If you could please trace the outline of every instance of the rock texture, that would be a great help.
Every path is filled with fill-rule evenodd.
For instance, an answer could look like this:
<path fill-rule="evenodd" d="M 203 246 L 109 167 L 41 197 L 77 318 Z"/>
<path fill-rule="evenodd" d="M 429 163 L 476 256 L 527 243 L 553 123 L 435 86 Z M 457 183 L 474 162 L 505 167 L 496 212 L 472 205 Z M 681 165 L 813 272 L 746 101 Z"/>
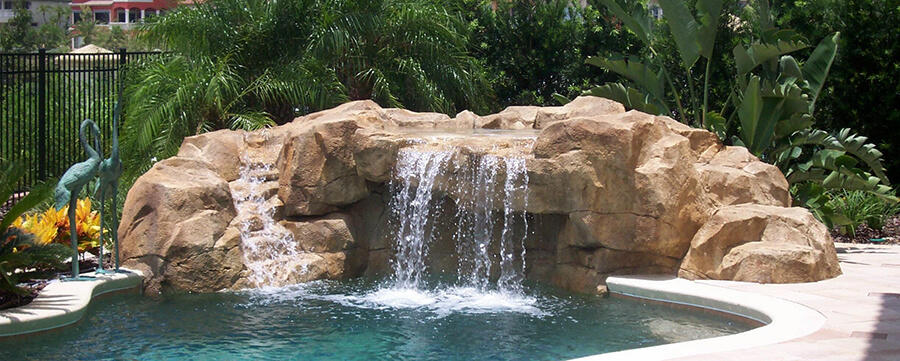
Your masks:
<path fill-rule="evenodd" d="M 465 111 L 455 117 L 382 108 L 370 101 L 358 101 L 296 119 L 288 125 L 258 132 L 219 131 L 185 139 L 178 156 L 158 163 L 134 185 L 129 193 L 119 231 L 125 263 L 149 273 L 148 288 L 198 292 L 245 287 L 251 274 L 243 260 L 247 240 L 265 235 L 260 216 L 239 215 L 233 202 L 246 199 L 247 186 L 240 179 L 247 168 L 263 169 L 256 191 L 278 227 L 282 227 L 301 251 L 284 282 L 300 282 L 317 279 L 390 274 L 391 232 L 387 202 L 392 171 L 402 148 L 425 143 L 461 149 L 459 156 L 468 157 L 524 152 L 528 178 L 528 201 L 513 206 L 529 213 L 536 231 L 525 240 L 527 277 L 583 292 L 595 292 L 609 274 L 673 273 L 688 278 L 730 279 L 763 282 L 802 282 L 832 278 L 840 273 L 834 248 L 824 227 L 802 208 L 791 208 L 787 182 L 776 167 L 761 162 L 742 147 L 725 147 L 711 132 L 690 128 L 671 119 L 623 109 L 623 105 L 601 98 L 581 97 L 562 107 L 511 107 L 495 115 L 481 116 Z M 464 193 L 450 191 L 444 193 L 446 208 L 440 221 L 453 223 L 454 205 L 465 204 Z M 433 241 L 434 254 L 452 254 L 452 237 L 444 235 Z M 474 128 L 511 130 L 494 136 L 468 136 Z M 454 264 L 450 257 L 429 265 L 436 268 Z M 459 190 L 475 185 L 455 185 Z"/>
<path fill-rule="evenodd" d="M 694 236 L 690 249 L 679 270 L 679 276 L 691 279 L 702 278 L 721 279 L 765 283 L 786 283 L 809 282 L 835 277 L 840 274 L 834 245 L 825 226 L 815 220 L 809 212 L 801 208 L 788 208 L 751 204 L 744 204 L 720 208 Z"/>

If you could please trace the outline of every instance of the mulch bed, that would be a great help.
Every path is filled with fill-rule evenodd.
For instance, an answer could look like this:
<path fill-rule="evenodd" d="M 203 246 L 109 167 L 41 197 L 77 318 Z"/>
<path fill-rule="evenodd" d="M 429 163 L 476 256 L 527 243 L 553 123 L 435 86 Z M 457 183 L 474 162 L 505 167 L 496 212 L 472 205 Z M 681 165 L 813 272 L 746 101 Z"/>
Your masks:
<path fill-rule="evenodd" d="M 49 282 L 45 280 L 41 280 L 39 281 L 31 282 L 26 285 L 22 286 L 27 292 L 26 294 L 22 295 L 0 291 L 0 310 L 24 306 L 32 302 L 32 301 L 38 294 Z"/>
<path fill-rule="evenodd" d="M 887 220 L 882 230 L 875 230 L 865 225 L 860 226 L 856 231 L 855 236 L 841 234 L 839 230 L 832 230 L 831 234 L 835 242 L 874 244 L 900 244 L 900 216 L 894 216 Z M 882 239 L 885 241 L 872 241 L 872 239 Z"/>

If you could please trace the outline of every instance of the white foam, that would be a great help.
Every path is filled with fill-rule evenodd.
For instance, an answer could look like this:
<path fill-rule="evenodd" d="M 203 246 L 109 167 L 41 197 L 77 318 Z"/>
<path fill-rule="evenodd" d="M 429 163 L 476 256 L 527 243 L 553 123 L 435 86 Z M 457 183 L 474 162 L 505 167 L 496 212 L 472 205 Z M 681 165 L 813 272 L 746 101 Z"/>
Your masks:
<path fill-rule="evenodd" d="M 439 318 L 454 313 L 467 313 L 474 314 L 511 312 L 528 314 L 539 316 L 545 315 L 537 305 L 537 299 L 523 295 L 496 291 L 483 291 L 469 287 L 450 287 L 434 290 L 424 290 L 408 288 L 381 288 L 368 293 L 356 295 L 329 295 L 321 298 L 350 307 L 356 307 L 370 309 L 412 309 L 430 312 Z"/>

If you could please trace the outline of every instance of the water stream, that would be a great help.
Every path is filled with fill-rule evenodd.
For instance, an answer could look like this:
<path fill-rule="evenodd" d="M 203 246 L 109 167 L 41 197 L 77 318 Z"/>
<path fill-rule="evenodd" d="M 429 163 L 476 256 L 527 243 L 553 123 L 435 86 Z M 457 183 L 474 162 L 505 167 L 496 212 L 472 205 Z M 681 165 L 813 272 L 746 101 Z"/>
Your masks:
<path fill-rule="evenodd" d="M 526 202 L 528 178 L 524 158 L 513 156 L 505 157 L 468 151 L 461 148 L 448 146 L 443 150 L 430 147 L 409 147 L 400 151 L 395 169 L 390 207 L 396 221 L 397 232 L 394 238 L 395 256 L 393 289 L 424 290 L 428 288 L 423 282 L 424 276 L 428 271 L 425 260 L 429 255 L 429 246 L 437 236 L 435 221 L 439 218 L 444 201 L 454 201 L 457 210 L 453 220 L 456 224 L 452 237 L 458 260 L 456 287 L 465 293 L 480 292 L 497 292 L 507 295 L 521 294 L 525 268 L 525 250 L 524 241 L 527 234 L 527 222 L 523 209 Z M 452 194 L 454 199 L 447 200 L 446 194 Z"/>
<path fill-rule="evenodd" d="M 230 184 L 233 200 L 237 211 L 242 242 L 243 262 L 247 269 L 247 280 L 250 287 L 281 286 L 297 283 L 298 277 L 306 273 L 303 252 L 290 231 L 275 221 L 276 208 L 280 205 L 277 195 L 278 183 L 278 173 L 273 160 L 266 160 L 264 155 L 249 148 L 242 156 L 239 178 Z"/>

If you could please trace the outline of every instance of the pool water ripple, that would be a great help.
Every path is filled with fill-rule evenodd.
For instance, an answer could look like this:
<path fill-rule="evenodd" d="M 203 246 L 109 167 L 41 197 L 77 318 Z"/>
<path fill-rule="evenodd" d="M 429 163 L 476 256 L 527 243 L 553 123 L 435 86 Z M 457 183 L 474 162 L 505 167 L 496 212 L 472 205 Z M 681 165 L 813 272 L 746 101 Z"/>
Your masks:
<path fill-rule="evenodd" d="M 0 340 L 0 359 L 83 360 L 111 359 L 172 360 L 514 360 L 522 359 L 557 360 L 678 341 L 693 337 L 709 337 L 745 331 L 750 327 L 706 315 L 630 300 L 576 294 L 527 284 L 521 295 L 505 295 L 498 291 L 476 291 L 472 288 L 430 285 L 424 291 L 392 290 L 376 282 L 354 281 L 317 281 L 305 285 L 240 292 L 167 295 L 157 300 L 130 294 L 95 300 L 82 322 L 63 330 L 10 340 Z"/>

